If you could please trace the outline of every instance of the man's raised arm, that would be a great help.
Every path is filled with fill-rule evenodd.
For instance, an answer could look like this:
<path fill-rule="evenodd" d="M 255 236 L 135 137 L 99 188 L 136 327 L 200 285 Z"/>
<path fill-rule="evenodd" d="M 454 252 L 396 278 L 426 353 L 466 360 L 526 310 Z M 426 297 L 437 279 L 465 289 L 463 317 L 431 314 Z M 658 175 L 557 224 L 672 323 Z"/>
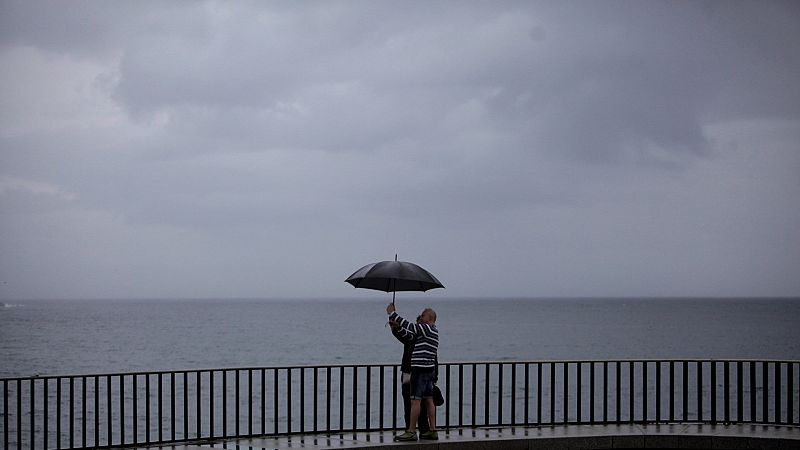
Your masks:
<path fill-rule="evenodd" d="M 423 332 L 419 324 L 410 322 L 398 314 L 397 314 L 395 306 L 393 304 L 389 304 L 386 309 L 386 310 L 389 315 L 389 321 L 395 323 L 399 325 L 401 329 L 405 330 L 411 334 L 412 338 L 415 337 Z"/>

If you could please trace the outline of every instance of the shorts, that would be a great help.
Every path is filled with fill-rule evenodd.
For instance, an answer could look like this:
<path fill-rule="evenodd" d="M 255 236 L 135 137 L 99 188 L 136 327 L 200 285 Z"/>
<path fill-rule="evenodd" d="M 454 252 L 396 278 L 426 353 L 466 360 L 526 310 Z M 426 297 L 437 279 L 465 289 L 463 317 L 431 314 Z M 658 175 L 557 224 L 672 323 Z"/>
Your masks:
<path fill-rule="evenodd" d="M 433 398 L 434 370 L 420 370 L 412 369 L 410 383 L 410 397 L 412 400 L 431 399 Z"/>

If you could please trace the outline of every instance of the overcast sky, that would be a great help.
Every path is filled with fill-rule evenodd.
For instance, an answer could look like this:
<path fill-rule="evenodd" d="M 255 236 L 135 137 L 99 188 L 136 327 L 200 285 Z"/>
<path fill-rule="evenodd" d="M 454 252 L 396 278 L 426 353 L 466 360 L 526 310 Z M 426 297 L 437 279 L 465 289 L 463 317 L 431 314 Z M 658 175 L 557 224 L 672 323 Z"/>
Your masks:
<path fill-rule="evenodd" d="M 160 297 L 379 297 L 387 294 L 354 289 L 342 280 L 366 263 L 395 258 L 416 262 L 434 273 L 448 288 L 423 294 L 439 298 L 466 296 L 799 296 L 800 286 L 800 3 L 789 1 L 468 2 L 464 1 L 232 2 L 1 1 L 0 10 L 0 299 Z"/>

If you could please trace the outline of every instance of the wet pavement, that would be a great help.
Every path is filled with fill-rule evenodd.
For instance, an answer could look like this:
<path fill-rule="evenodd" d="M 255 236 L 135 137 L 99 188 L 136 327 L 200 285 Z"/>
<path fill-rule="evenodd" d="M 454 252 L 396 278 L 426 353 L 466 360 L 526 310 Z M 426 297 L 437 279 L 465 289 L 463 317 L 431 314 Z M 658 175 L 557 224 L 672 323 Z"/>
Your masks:
<path fill-rule="evenodd" d="M 546 449 L 625 448 L 775 448 L 800 449 L 800 427 L 741 424 L 732 425 L 690 424 L 666 424 L 648 425 L 624 424 L 620 425 L 569 425 L 553 426 L 468 428 L 440 430 L 438 441 L 423 441 L 404 443 L 394 442 L 393 437 L 397 433 L 388 431 L 312 434 L 220 440 L 137 448 L 172 450 L 207 450 L 212 447 L 236 450 L 260 450 L 358 448 L 384 448 L 393 447 L 435 449 Z"/>

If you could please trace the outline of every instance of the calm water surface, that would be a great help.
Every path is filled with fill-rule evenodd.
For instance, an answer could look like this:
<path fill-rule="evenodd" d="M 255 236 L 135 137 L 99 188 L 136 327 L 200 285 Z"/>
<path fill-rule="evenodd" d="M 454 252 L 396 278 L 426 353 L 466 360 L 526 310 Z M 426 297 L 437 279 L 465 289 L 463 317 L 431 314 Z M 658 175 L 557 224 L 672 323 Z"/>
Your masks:
<path fill-rule="evenodd" d="M 377 293 L 374 299 L 340 300 L 197 300 L 21 301 L 0 308 L 0 377 L 15 376 L 230 367 L 342 363 L 397 363 L 403 350 L 385 327 L 387 298 Z M 743 358 L 800 359 L 800 299 L 426 299 L 421 297 L 398 299 L 398 311 L 411 319 L 427 305 L 438 311 L 441 338 L 440 358 L 442 362 L 493 360 L 657 358 Z"/>

